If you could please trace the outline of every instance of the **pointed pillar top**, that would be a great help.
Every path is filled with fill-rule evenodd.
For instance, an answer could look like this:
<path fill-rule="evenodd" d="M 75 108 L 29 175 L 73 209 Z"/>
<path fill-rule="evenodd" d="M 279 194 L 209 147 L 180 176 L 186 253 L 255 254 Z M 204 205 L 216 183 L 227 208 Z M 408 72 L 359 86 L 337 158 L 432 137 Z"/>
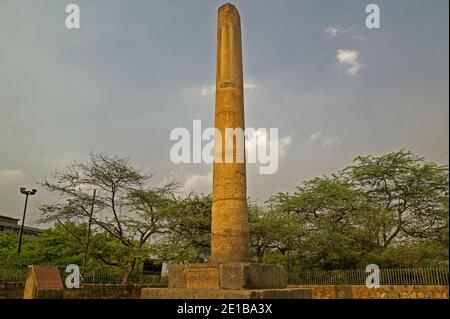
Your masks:
<path fill-rule="evenodd" d="M 219 20 L 220 20 L 227 17 L 234 16 L 236 16 L 240 21 L 240 16 L 236 6 L 230 3 L 226 3 L 219 7 L 218 12 Z"/>

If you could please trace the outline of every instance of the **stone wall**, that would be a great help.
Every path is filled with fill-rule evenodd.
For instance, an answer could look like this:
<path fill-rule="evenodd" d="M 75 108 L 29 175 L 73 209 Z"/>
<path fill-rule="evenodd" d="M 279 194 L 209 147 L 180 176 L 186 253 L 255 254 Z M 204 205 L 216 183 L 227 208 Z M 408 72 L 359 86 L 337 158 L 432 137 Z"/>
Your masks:
<path fill-rule="evenodd" d="M 82 284 L 80 289 L 64 289 L 64 299 L 139 299 L 142 286 L 129 284 L 125 285 L 117 284 Z"/>
<path fill-rule="evenodd" d="M 9 282 L 7 283 L 0 283 L 0 299 L 22 299 L 24 291 L 24 283 L 20 282 Z"/>
<path fill-rule="evenodd" d="M 312 288 L 312 298 L 315 299 L 449 299 L 449 287 L 442 285 L 398 285 L 382 286 L 377 289 L 370 289 L 363 285 L 291 285 L 292 288 Z M 88 284 L 83 284 L 80 289 L 64 289 L 64 299 L 139 299 L 142 286 L 138 285 Z M 23 296 L 24 284 L 20 283 L 0 283 L 0 299 L 22 299 Z"/>
<path fill-rule="evenodd" d="M 80 289 L 64 289 L 64 299 L 139 299 L 142 286 L 138 285 L 102 284 L 82 284 Z M 24 283 L 19 282 L 17 283 L 0 283 L 0 299 L 23 299 Z"/>
<path fill-rule="evenodd" d="M 378 288 L 369 289 L 364 285 L 291 285 L 288 287 L 305 288 L 312 288 L 312 298 L 315 299 L 449 299 L 449 287 L 445 285 L 385 285 Z"/>

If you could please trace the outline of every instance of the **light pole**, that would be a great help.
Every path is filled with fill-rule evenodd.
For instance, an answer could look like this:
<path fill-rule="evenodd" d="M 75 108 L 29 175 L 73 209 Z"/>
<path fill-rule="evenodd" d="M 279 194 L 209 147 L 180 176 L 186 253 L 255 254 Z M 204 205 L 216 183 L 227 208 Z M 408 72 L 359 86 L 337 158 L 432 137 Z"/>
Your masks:
<path fill-rule="evenodd" d="M 18 253 L 19 255 L 21 251 L 21 247 L 23 232 L 25 219 L 27 206 L 28 198 L 29 195 L 33 195 L 38 191 L 35 189 L 30 190 L 32 191 L 27 191 L 26 188 L 22 187 L 21 189 L 20 187 L 20 192 L 25 195 L 26 195 L 24 210 L 23 215 L 21 228 L 20 233 L 18 249 Z"/>

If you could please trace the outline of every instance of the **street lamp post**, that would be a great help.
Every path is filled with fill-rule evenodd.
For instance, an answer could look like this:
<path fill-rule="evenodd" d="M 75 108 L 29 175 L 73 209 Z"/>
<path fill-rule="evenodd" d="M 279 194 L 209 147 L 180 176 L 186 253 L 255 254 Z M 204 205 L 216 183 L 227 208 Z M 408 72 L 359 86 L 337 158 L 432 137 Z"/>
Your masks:
<path fill-rule="evenodd" d="M 27 206 L 28 198 L 29 195 L 33 195 L 38 191 L 35 189 L 30 190 L 32 191 L 27 191 L 26 188 L 22 188 L 24 187 L 20 188 L 20 192 L 25 195 L 26 195 L 24 210 L 23 215 L 21 228 L 20 233 L 18 249 L 18 253 L 19 255 L 21 251 L 21 247 L 23 232 L 25 219 Z"/>

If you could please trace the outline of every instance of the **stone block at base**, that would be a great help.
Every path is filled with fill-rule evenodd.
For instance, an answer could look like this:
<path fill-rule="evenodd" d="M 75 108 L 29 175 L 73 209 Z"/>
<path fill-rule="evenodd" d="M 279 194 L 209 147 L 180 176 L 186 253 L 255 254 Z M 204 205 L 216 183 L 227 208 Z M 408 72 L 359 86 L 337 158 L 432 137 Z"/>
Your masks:
<path fill-rule="evenodd" d="M 182 288 L 186 287 L 186 284 L 184 271 L 185 265 L 183 264 L 170 264 L 168 267 L 168 271 L 169 275 L 168 280 L 168 287 L 171 288 Z"/>
<path fill-rule="evenodd" d="M 186 286 L 187 289 L 220 289 L 219 272 L 219 268 L 205 264 L 191 264 L 186 266 L 184 270 Z"/>
<path fill-rule="evenodd" d="M 275 289 L 286 288 L 288 283 L 288 278 L 287 273 L 282 266 L 268 264 L 250 263 L 252 262 L 244 263 L 230 263 L 220 264 L 219 268 L 220 270 L 220 288 L 225 289 Z"/>
<path fill-rule="evenodd" d="M 240 263 L 208 264 L 174 264 L 169 266 L 169 288 L 207 289 L 225 289 L 229 290 L 248 289 L 278 289 L 287 287 L 287 273 L 282 266 L 267 264 L 263 264 L 248 262 L 238 262 Z"/>
<path fill-rule="evenodd" d="M 141 291 L 141 299 L 311 299 L 311 289 L 306 288 L 265 289 L 236 290 L 214 289 L 198 289 L 168 288 L 143 288 Z"/>
<path fill-rule="evenodd" d="M 64 291 L 63 290 L 63 285 L 59 271 L 57 267 L 48 266 L 30 265 L 28 268 L 26 278 L 23 297 L 25 299 L 62 299 Z"/>

